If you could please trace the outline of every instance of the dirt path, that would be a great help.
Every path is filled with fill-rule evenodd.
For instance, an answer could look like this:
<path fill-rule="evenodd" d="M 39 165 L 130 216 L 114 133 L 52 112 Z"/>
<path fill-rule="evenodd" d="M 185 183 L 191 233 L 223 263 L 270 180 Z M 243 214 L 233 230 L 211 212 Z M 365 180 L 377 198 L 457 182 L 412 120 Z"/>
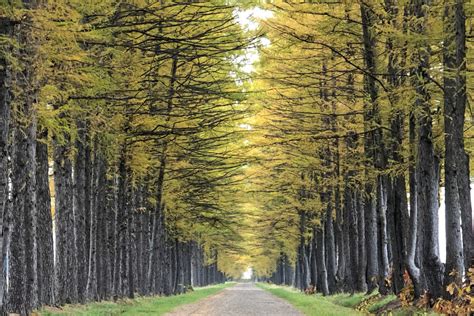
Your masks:
<path fill-rule="evenodd" d="M 209 316 L 262 316 L 266 315 L 271 316 L 302 316 L 303 314 L 298 311 L 287 302 L 257 287 L 252 283 L 240 283 L 235 286 L 228 288 L 217 294 L 200 301 L 180 307 L 165 315 L 172 316 L 202 315 Z"/>

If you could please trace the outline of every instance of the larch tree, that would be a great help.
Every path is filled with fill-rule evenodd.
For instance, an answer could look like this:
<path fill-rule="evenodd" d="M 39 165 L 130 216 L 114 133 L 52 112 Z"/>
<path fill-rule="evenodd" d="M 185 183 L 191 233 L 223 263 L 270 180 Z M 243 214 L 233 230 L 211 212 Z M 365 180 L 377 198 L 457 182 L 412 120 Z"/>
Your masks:
<path fill-rule="evenodd" d="M 470 159 L 473 153 L 472 121 L 468 109 L 471 87 L 472 40 L 466 27 L 472 17 L 472 4 L 456 0 L 367 1 L 258 3 L 269 15 L 255 32 L 238 23 L 240 12 L 255 3 L 230 1 L 178 2 L 140 0 L 88 2 L 76 0 L 0 2 L 0 312 L 25 315 L 44 305 L 60 305 L 139 296 L 183 294 L 190 286 L 201 286 L 236 278 L 250 266 L 258 278 L 328 295 L 340 292 L 379 292 L 383 294 L 407 292 L 413 283 L 413 297 L 434 303 L 453 282 L 460 287 L 473 262 L 472 208 L 470 198 Z M 445 190 L 446 264 L 442 262 L 438 228 L 442 186 Z"/>

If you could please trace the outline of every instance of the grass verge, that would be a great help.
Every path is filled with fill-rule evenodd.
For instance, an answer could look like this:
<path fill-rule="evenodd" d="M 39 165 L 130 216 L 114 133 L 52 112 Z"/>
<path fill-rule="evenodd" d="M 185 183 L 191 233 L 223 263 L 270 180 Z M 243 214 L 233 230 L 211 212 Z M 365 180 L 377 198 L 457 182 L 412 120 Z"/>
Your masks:
<path fill-rule="evenodd" d="M 418 309 L 412 306 L 403 308 L 395 295 L 380 296 L 376 291 L 367 297 L 364 293 L 344 294 L 345 293 L 328 296 L 322 296 L 321 294 L 311 295 L 307 295 L 293 288 L 285 286 L 280 286 L 264 283 L 257 283 L 257 286 L 289 302 L 299 310 L 308 316 L 317 315 L 327 316 L 352 315 L 380 315 L 403 316 L 410 316 L 417 315 L 430 316 L 439 315 L 431 311 Z"/>
<path fill-rule="evenodd" d="M 228 283 L 199 288 L 197 288 L 192 292 L 180 295 L 164 297 L 141 297 L 134 299 L 126 299 L 115 302 L 106 301 L 82 305 L 67 305 L 60 308 L 44 307 L 36 313 L 43 316 L 62 315 L 87 315 L 94 316 L 133 315 L 162 315 L 172 310 L 181 305 L 192 303 L 211 295 L 215 294 L 228 287 L 235 285 L 235 283 Z"/>
<path fill-rule="evenodd" d="M 319 294 L 313 295 L 306 295 L 292 288 L 262 283 L 257 283 L 257 286 L 271 293 L 276 296 L 286 300 L 306 315 L 311 316 L 336 316 L 359 315 L 366 315 L 353 309 L 350 307 L 357 305 L 359 301 L 358 298 L 344 298 L 344 302 L 346 306 L 339 305 L 334 303 L 335 297 L 325 297 Z M 338 295 L 340 299 L 346 295 Z"/>
<path fill-rule="evenodd" d="M 341 294 L 337 294 L 329 296 L 323 297 L 326 299 L 337 305 L 339 305 L 353 309 L 365 299 L 368 297 L 363 293 L 354 293 L 353 295 L 345 293 L 339 293 Z"/>

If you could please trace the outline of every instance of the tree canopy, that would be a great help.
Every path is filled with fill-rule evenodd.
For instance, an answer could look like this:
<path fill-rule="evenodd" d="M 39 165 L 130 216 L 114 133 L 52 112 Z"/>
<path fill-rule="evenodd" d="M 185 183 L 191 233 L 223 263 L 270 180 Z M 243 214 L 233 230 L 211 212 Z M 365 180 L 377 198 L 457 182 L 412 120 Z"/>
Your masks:
<path fill-rule="evenodd" d="M 460 287 L 468 278 L 474 254 L 470 192 L 471 157 L 474 150 L 471 107 L 473 76 L 469 65 L 473 57 L 470 25 L 474 6 L 461 0 L 260 2 L 250 1 L 134 1 L 21 0 L 0 2 L 0 216 L 1 238 L 0 311 L 26 314 L 43 305 L 59 305 L 142 295 L 167 295 L 183 293 L 189 288 L 238 278 L 250 266 L 257 277 L 306 290 L 312 286 L 325 295 L 339 292 L 370 291 L 400 294 L 408 288 L 413 297 L 434 304 L 452 284 Z M 439 206 L 444 204 L 445 242 L 439 241 Z"/>

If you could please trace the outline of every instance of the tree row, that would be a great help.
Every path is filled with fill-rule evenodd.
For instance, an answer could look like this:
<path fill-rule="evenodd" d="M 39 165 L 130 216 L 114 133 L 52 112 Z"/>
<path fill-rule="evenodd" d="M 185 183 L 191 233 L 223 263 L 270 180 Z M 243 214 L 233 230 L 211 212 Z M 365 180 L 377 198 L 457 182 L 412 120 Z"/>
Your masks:
<path fill-rule="evenodd" d="M 360 1 L 329 3 L 292 3 L 269 5 L 275 17 L 261 22 L 271 45 L 264 50 L 255 85 L 259 93 L 254 99 L 260 108 L 251 121 L 256 127 L 254 154 L 262 158 L 248 174 L 259 188 L 253 195 L 262 210 L 259 216 L 260 232 L 256 233 L 259 252 L 255 259 L 258 274 L 279 283 L 291 284 L 302 290 L 315 286 L 317 291 L 326 295 L 342 291 L 379 291 L 383 294 L 398 293 L 411 286 L 415 299 L 424 295 L 433 300 L 448 295 L 445 288 L 453 282 L 460 287 L 473 263 L 473 241 L 469 156 L 472 152 L 472 113 L 466 110 L 472 84 L 469 62 L 472 57 L 472 44 L 468 39 L 467 20 L 471 18 L 472 6 L 462 1 Z M 440 238 L 440 205 L 444 205 L 445 237 Z M 265 255 L 274 259 L 260 259 Z"/>
<path fill-rule="evenodd" d="M 233 206 L 242 162 L 238 157 L 240 134 L 238 123 L 243 115 L 241 86 L 237 85 L 240 70 L 234 60 L 248 44 L 235 20 L 232 6 L 188 2 L 180 3 L 157 1 L 111 1 L 89 2 L 64 0 L 60 1 L 18 1 L 0 5 L 0 224 L 1 231 L 0 282 L 0 304 L 2 313 L 27 314 L 43 305 L 58 305 L 146 295 L 167 295 L 183 293 L 192 286 L 201 286 L 225 281 L 224 270 L 235 251 L 229 245 L 240 238 L 235 228 L 238 216 Z"/>

